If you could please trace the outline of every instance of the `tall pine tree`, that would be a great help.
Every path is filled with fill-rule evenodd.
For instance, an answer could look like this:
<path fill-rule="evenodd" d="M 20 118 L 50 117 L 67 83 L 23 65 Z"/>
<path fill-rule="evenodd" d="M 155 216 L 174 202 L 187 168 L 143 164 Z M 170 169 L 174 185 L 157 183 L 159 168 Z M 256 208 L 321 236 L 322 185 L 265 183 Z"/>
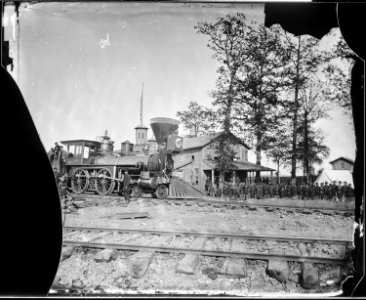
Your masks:
<path fill-rule="evenodd" d="M 325 158 L 329 157 L 329 147 L 324 144 L 324 136 L 321 130 L 314 128 L 314 123 L 323 118 L 327 118 L 328 114 L 327 104 L 324 100 L 324 97 L 322 91 L 321 86 L 313 82 L 313 83 L 300 92 L 301 96 L 299 102 L 300 105 L 297 132 L 299 138 L 296 151 L 298 155 L 298 160 L 302 163 L 303 171 L 303 175 L 307 178 L 307 182 L 310 183 L 310 177 L 314 172 L 314 164 L 321 164 Z"/>
<path fill-rule="evenodd" d="M 278 94 L 284 90 L 290 84 L 287 77 L 288 71 L 285 67 L 289 62 L 289 56 L 277 32 L 271 30 L 262 25 L 250 28 L 245 39 L 248 44 L 245 55 L 249 58 L 243 62 L 236 76 L 235 81 L 238 91 L 235 103 L 235 114 L 233 119 L 239 121 L 238 125 L 244 130 L 248 131 L 254 141 L 256 156 L 256 164 L 261 165 L 262 151 L 267 149 L 269 140 L 273 132 L 281 120 L 278 107 L 281 103 Z M 256 176 L 259 177 L 259 171 Z"/>
<path fill-rule="evenodd" d="M 213 104 L 218 108 L 218 112 L 221 117 L 219 120 L 223 133 L 219 136 L 218 153 L 218 168 L 220 172 L 220 179 L 221 187 L 223 187 L 224 177 L 225 172 L 229 171 L 235 168 L 233 161 L 233 151 L 226 145 L 237 142 L 232 139 L 231 133 L 233 108 L 234 102 L 237 97 L 237 90 L 235 84 L 235 79 L 238 71 L 243 62 L 248 59 L 247 50 L 246 36 L 248 29 L 244 15 L 239 13 L 234 16 L 227 15 L 225 18 L 219 18 L 217 22 L 213 24 L 206 22 L 199 22 L 196 27 L 198 33 L 206 35 L 209 40 L 208 46 L 213 52 L 213 58 L 217 60 L 220 64 L 218 71 L 219 74 L 216 85 L 216 89 L 212 94 L 214 100 Z"/>
<path fill-rule="evenodd" d="M 319 42 L 316 38 L 309 36 L 301 36 L 295 37 L 278 27 L 276 27 L 276 31 L 280 35 L 290 57 L 289 63 L 286 67 L 288 74 L 288 78 L 290 81 L 290 89 L 288 92 L 287 106 L 288 114 L 292 121 L 292 132 L 291 155 L 291 174 L 292 182 L 296 183 L 296 175 L 298 156 L 297 145 L 298 147 L 298 134 L 300 102 L 300 92 L 311 79 L 316 75 L 319 70 L 319 68 L 324 62 L 326 53 L 319 48 Z"/>

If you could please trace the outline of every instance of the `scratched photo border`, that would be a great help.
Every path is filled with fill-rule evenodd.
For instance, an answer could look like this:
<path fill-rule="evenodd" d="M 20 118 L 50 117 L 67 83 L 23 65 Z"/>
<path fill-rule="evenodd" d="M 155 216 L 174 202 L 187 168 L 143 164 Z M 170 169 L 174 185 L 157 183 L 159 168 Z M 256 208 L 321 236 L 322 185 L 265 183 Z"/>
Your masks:
<path fill-rule="evenodd" d="M 260 4 L 257 2 L 250 2 L 228 1 L 176 1 L 172 2 L 162 1 L 153 1 L 153 3 L 174 3 L 178 5 L 184 3 L 194 6 L 201 6 L 206 4 L 215 6 L 219 5 L 221 9 L 223 4 L 229 7 L 238 6 L 242 4 L 249 4 L 247 3 Z M 151 296 L 165 297 L 166 294 L 151 294 L 141 295 L 137 290 L 137 294 L 110 294 L 110 296 L 137 296 L 146 297 Z M 168 294 L 167 295 L 176 297 L 183 296 L 187 297 L 198 298 L 204 296 L 204 295 L 187 294 L 183 292 L 178 292 L 173 294 Z M 234 296 L 236 295 L 229 295 L 224 292 L 218 292 L 213 295 L 215 297 L 216 295 L 228 297 Z M 71 294 L 67 293 L 65 294 L 49 294 L 49 296 L 67 296 L 78 295 L 76 294 Z M 119 1 L 122 3 L 131 3 L 135 2 L 145 4 L 149 4 L 149 1 L 144 2 L 136 1 Z M 34 3 L 30 3 L 26 1 L 20 1 L 20 3 L 29 3 L 29 5 L 37 3 L 42 3 L 53 2 L 51 1 L 39 1 Z M 290 296 L 301 298 L 301 294 L 296 294 L 294 295 L 290 294 L 283 294 L 283 296 L 292 297 Z M 92 1 L 84 1 L 83 4 L 94 3 L 102 3 L 104 2 Z M 73 3 L 79 1 L 58 1 L 61 3 Z M 89 294 L 86 296 L 98 296 L 98 294 Z M 273 297 L 282 296 L 275 293 L 274 292 Z M 109 294 L 101 293 L 100 295 L 108 296 Z M 310 294 L 304 294 L 304 296 L 310 296 Z M 323 296 L 325 295 L 320 293 L 319 296 Z M 116 3 L 114 2 L 106 2 L 109 3 Z M 268 3 L 266 2 L 259 2 L 262 3 Z M 25 99 L 26 103 L 28 101 Z"/>

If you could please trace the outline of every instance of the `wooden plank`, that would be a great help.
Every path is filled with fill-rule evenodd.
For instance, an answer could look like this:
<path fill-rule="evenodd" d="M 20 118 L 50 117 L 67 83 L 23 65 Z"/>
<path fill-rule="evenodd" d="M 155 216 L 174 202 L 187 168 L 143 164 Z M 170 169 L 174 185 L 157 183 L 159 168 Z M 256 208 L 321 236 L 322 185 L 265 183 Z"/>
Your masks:
<path fill-rule="evenodd" d="M 129 242 L 133 241 L 131 242 L 137 241 L 143 237 L 145 235 L 141 234 L 132 234 L 126 237 L 121 237 L 121 238 L 116 240 L 115 242 L 117 242 L 121 244 L 131 243 Z"/>
<path fill-rule="evenodd" d="M 78 231 L 72 231 L 74 232 L 70 232 L 63 235 L 63 239 L 68 239 L 73 236 L 77 234 L 77 233 L 81 233 Z"/>
<path fill-rule="evenodd" d="M 204 245 L 206 241 L 206 237 L 199 237 L 195 238 L 189 247 L 191 249 L 196 249 L 200 250 L 204 248 Z"/>
<path fill-rule="evenodd" d="M 224 263 L 222 268 L 220 269 L 218 273 L 241 278 L 242 277 L 246 277 L 247 275 L 247 264 L 246 260 L 238 258 L 227 258 Z"/>
<path fill-rule="evenodd" d="M 188 275 L 194 274 L 195 269 L 199 261 L 199 255 L 191 254 L 187 254 L 182 258 L 184 259 L 180 260 L 176 270 L 177 273 L 190 274 Z"/>
<path fill-rule="evenodd" d="M 128 258 L 127 265 L 127 272 L 134 278 L 140 278 L 145 274 L 154 255 L 154 252 L 150 251 L 139 251 L 139 252 L 132 256 Z"/>
<path fill-rule="evenodd" d="M 121 219 L 127 219 L 144 218 L 149 218 L 150 216 L 148 212 L 134 212 L 130 213 L 122 213 L 109 216 L 106 218 Z"/>
<path fill-rule="evenodd" d="M 173 237 L 170 236 L 161 236 L 157 238 L 151 241 L 150 240 L 149 246 L 156 247 L 162 247 L 164 244 L 166 242 Z"/>
<path fill-rule="evenodd" d="M 243 240 L 239 239 L 233 239 L 230 251 L 235 252 L 242 252 L 244 247 L 243 246 Z"/>
<path fill-rule="evenodd" d="M 96 241 L 96 240 L 106 237 L 110 235 L 112 235 L 113 232 L 109 231 L 111 232 L 103 232 L 98 234 L 92 238 L 87 241 L 89 242 Z"/>

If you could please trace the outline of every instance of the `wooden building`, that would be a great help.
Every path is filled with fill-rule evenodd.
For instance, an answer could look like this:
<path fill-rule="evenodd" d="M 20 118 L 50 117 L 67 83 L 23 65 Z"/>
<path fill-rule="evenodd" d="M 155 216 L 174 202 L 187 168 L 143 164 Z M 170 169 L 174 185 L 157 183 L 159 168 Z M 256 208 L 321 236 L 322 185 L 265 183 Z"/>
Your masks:
<path fill-rule="evenodd" d="M 353 172 L 354 161 L 348 158 L 344 157 L 340 157 L 336 159 L 330 162 L 328 162 L 332 165 L 332 169 L 335 170 L 348 170 L 351 172 Z"/>
<path fill-rule="evenodd" d="M 183 139 L 183 151 L 180 153 L 174 156 L 175 167 L 176 171 L 172 175 L 189 183 L 199 190 L 204 191 L 207 179 L 217 185 L 219 181 L 219 171 L 217 167 L 217 147 L 219 142 L 218 139 L 222 133 L 217 133 L 215 134 Z M 225 175 L 225 181 L 234 182 L 243 182 L 253 177 L 254 177 L 256 171 L 265 172 L 270 172 L 272 176 L 273 169 L 251 163 L 248 160 L 248 152 L 250 149 L 246 144 L 240 141 L 233 134 L 233 138 L 239 141 L 230 145 L 230 148 L 236 153 L 233 162 L 236 167 L 232 171 Z"/>

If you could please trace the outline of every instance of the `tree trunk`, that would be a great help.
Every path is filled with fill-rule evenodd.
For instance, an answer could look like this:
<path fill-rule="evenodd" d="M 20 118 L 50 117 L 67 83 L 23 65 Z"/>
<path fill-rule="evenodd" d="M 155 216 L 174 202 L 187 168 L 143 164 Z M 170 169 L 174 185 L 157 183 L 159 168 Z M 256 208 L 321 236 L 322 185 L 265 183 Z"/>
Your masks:
<path fill-rule="evenodd" d="M 308 127 L 308 115 L 307 111 L 305 111 L 304 116 L 304 170 L 306 178 L 306 182 L 309 183 L 309 152 Z"/>
<path fill-rule="evenodd" d="M 225 177 L 225 173 L 224 171 L 220 171 L 219 183 L 219 187 L 221 191 L 221 198 L 223 198 L 224 185 Z"/>
<path fill-rule="evenodd" d="M 296 182 L 296 170 L 297 148 L 297 127 L 298 119 L 297 121 L 298 113 L 298 102 L 299 84 L 299 80 L 300 58 L 300 45 L 301 39 L 299 35 L 298 40 L 297 58 L 296 69 L 296 75 L 294 103 L 294 107 L 293 126 L 292 149 L 291 166 L 292 166 L 291 173 L 291 180 L 294 185 Z"/>
<path fill-rule="evenodd" d="M 261 165 L 261 155 L 262 135 L 260 131 L 261 130 L 258 130 L 256 136 L 257 134 L 257 140 L 255 154 L 256 152 L 256 163 L 257 165 Z M 256 171 L 256 179 L 259 180 L 260 176 L 260 171 Z"/>

